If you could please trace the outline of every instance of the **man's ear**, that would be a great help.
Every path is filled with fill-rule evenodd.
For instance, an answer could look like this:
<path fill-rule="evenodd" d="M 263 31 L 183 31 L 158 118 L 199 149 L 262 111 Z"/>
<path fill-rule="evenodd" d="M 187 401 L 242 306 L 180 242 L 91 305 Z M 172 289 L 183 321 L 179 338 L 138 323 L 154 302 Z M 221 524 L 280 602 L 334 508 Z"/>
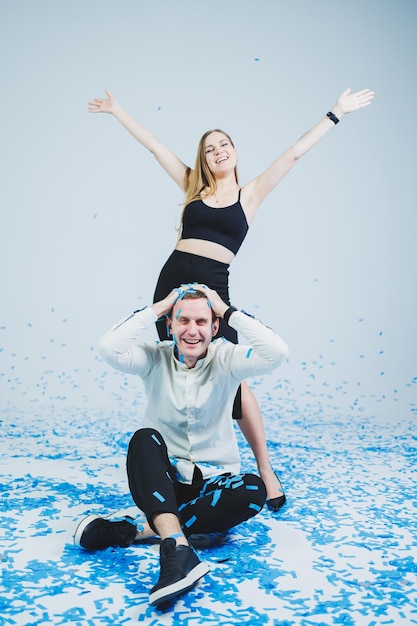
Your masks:
<path fill-rule="evenodd" d="M 212 334 L 213 338 L 217 333 L 219 328 L 219 320 L 220 319 L 216 318 L 212 325 Z"/>
<path fill-rule="evenodd" d="M 166 324 L 168 333 L 171 335 L 172 333 L 172 319 L 169 317 L 167 317 L 166 320 Z"/>

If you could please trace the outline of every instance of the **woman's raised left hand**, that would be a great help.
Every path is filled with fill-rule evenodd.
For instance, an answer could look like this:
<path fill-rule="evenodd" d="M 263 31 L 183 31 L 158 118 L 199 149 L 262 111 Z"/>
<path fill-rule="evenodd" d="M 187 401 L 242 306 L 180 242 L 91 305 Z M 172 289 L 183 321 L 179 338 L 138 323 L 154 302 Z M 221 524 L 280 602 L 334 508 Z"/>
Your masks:
<path fill-rule="evenodd" d="M 360 109 L 370 105 L 374 97 L 374 92 L 369 89 L 364 89 L 354 93 L 351 93 L 351 89 L 349 87 L 340 95 L 337 101 L 337 107 L 343 115 Z"/>

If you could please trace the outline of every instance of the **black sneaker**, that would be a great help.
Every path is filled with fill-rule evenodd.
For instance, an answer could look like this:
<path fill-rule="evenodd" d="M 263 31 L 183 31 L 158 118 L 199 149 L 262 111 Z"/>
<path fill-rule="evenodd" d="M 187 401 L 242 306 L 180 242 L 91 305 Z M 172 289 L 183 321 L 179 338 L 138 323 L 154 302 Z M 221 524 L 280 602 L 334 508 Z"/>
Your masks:
<path fill-rule="evenodd" d="M 81 521 L 76 530 L 74 536 L 74 544 L 88 550 L 96 550 L 105 549 L 112 546 L 126 547 L 130 545 L 134 542 L 137 532 L 137 527 L 126 518 L 120 521 L 111 521 L 100 517 L 96 515 L 89 515 Z"/>
<path fill-rule="evenodd" d="M 189 589 L 203 576 L 208 573 L 209 568 L 206 564 L 201 562 L 194 551 L 190 546 L 176 545 L 175 539 L 171 538 L 167 538 L 161 542 L 160 549 L 160 574 L 158 582 L 152 589 L 150 595 L 150 605 L 159 605 L 171 599 Z"/>

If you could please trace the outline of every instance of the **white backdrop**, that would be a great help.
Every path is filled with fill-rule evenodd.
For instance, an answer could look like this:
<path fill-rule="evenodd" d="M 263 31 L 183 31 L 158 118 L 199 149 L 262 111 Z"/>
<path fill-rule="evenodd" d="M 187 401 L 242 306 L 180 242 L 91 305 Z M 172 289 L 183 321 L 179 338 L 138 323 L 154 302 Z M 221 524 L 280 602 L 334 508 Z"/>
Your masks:
<path fill-rule="evenodd" d="M 182 195 L 148 154 L 109 116 L 88 114 L 87 101 L 109 88 L 129 110 L 188 163 L 193 164 L 198 139 L 207 128 L 220 127 L 231 133 L 238 150 L 241 183 L 256 175 L 331 108 L 342 89 L 374 88 L 377 97 L 369 108 L 346 117 L 289 175 L 265 202 L 231 270 L 232 303 L 258 314 L 290 343 L 290 361 L 267 383 L 274 388 L 282 376 L 280 392 L 289 410 L 300 409 L 378 413 L 395 419 L 416 409 L 416 204 L 415 195 L 416 95 L 416 3 L 412 0 L 213 0 L 209 3 L 194 0 L 99 0 L 0 0 L 1 105 L 0 340 L 0 403 L 4 409 L 46 405 L 119 408 L 122 396 L 130 403 L 135 391 L 96 358 L 96 339 L 125 313 L 151 300 L 158 272 L 175 244 Z"/>

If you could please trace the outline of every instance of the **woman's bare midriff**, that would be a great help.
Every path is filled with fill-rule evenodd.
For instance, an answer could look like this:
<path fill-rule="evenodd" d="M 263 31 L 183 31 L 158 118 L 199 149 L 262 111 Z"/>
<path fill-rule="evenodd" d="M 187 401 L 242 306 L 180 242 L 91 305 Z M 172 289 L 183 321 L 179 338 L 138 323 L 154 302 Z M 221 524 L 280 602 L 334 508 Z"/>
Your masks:
<path fill-rule="evenodd" d="M 235 255 L 230 250 L 219 244 L 205 240 L 193 239 L 180 239 L 176 246 L 176 250 L 201 256 L 230 265 L 233 260 Z"/>

